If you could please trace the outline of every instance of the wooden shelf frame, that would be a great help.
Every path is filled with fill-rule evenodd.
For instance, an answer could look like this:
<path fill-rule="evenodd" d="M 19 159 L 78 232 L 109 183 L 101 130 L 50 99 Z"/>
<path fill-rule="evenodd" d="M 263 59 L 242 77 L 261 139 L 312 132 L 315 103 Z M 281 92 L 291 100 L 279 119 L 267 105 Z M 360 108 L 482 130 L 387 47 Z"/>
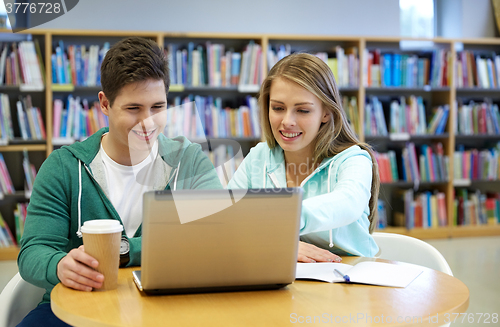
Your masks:
<path fill-rule="evenodd" d="M 0 248 L 0 261 L 11 260 L 17 260 L 17 257 L 19 253 L 19 248 L 16 246 L 10 246 L 12 247 Z"/>

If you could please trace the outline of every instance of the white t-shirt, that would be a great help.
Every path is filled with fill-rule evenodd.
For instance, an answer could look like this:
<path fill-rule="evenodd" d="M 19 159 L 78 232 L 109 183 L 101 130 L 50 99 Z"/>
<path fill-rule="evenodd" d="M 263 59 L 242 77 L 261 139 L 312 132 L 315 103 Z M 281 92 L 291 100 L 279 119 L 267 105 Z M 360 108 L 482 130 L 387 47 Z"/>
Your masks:
<path fill-rule="evenodd" d="M 108 189 L 108 197 L 121 218 L 127 237 L 133 237 L 138 228 L 142 222 L 143 193 L 153 189 L 153 172 L 154 160 L 158 154 L 158 141 L 156 141 L 153 146 L 151 153 L 148 157 L 138 164 L 131 166 L 127 166 L 119 164 L 110 158 L 106 153 L 102 146 L 101 141 L 100 153 L 103 163 Z M 140 170 L 140 181 L 136 178 Z"/>

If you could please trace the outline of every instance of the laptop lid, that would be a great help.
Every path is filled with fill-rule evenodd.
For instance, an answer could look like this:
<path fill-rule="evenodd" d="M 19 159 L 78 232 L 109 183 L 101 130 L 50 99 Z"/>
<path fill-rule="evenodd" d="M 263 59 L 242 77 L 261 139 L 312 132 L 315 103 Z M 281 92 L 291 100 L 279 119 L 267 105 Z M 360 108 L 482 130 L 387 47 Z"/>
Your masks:
<path fill-rule="evenodd" d="M 200 190 L 154 191 L 145 193 L 143 205 L 142 258 L 140 281 L 143 290 L 151 292 L 172 293 L 235 290 L 249 288 L 280 288 L 294 281 L 297 258 L 299 235 L 302 194 L 302 188 L 290 188 L 288 189 L 234 190 Z"/>

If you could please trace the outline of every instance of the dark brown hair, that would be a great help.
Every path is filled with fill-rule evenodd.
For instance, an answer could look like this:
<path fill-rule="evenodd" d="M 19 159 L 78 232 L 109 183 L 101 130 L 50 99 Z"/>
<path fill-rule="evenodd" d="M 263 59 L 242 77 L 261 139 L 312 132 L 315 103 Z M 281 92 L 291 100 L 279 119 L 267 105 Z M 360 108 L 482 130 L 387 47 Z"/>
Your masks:
<path fill-rule="evenodd" d="M 131 83 L 144 81 L 149 79 L 160 80 L 164 80 L 165 90 L 168 94 L 170 83 L 168 62 L 162 49 L 152 40 L 140 37 L 130 37 L 120 41 L 111 47 L 106 54 L 101 66 L 101 80 L 102 90 L 110 102 L 111 106 L 123 87 Z"/>
<path fill-rule="evenodd" d="M 280 60 L 271 70 L 261 86 L 258 100 L 261 113 L 261 124 L 264 136 L 269 147 L 274 148 L 277 144 L 272 132 L 269 119 L 270 88 L 273 81 L 279 77 L 295 83 L 304 88 L 320 99 L 326 111 L 330 113 L 330 120 L 321 125 L 315 140 L 313 159 L 316 164 L 325 158 L 334 156 L 353 145 L 357 145 L 369 153 L 372 160 L 372 174 L 371 197 L 369 201 L 370 214 L 368 218 L 370 222 L 369 232 L 373 232 L 377 219 L 377 204 L 380 182 L 377 163 L 370 145 L 360 142 L 348 121 L 344 110 L 342 106 L 341 97 L 337 87 L 333 73 L 329 66 L 316 56 L 305 53 L 294 53 Z"/>

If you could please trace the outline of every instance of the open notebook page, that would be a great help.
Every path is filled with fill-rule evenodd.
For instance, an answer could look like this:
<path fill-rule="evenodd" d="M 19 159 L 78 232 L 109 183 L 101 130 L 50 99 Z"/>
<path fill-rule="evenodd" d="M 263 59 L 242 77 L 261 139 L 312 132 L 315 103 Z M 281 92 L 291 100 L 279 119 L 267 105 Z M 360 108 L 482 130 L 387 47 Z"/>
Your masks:
<path fill-rule="evenodd" d="M 296 279 L 313 279 L 328 282 L 344 282 L 344 279 L 334 272 L 335 268 L 344 274 L 349 276 L 352 283 L 359 283 L 382 286 L 397 287 L 406 287 L 424 271 L 417 265 L 399 265 L 387 263 L 375 262 L 368 261 L 359 263 L 354 266 L 338 263 L 297 263 Z"/>

